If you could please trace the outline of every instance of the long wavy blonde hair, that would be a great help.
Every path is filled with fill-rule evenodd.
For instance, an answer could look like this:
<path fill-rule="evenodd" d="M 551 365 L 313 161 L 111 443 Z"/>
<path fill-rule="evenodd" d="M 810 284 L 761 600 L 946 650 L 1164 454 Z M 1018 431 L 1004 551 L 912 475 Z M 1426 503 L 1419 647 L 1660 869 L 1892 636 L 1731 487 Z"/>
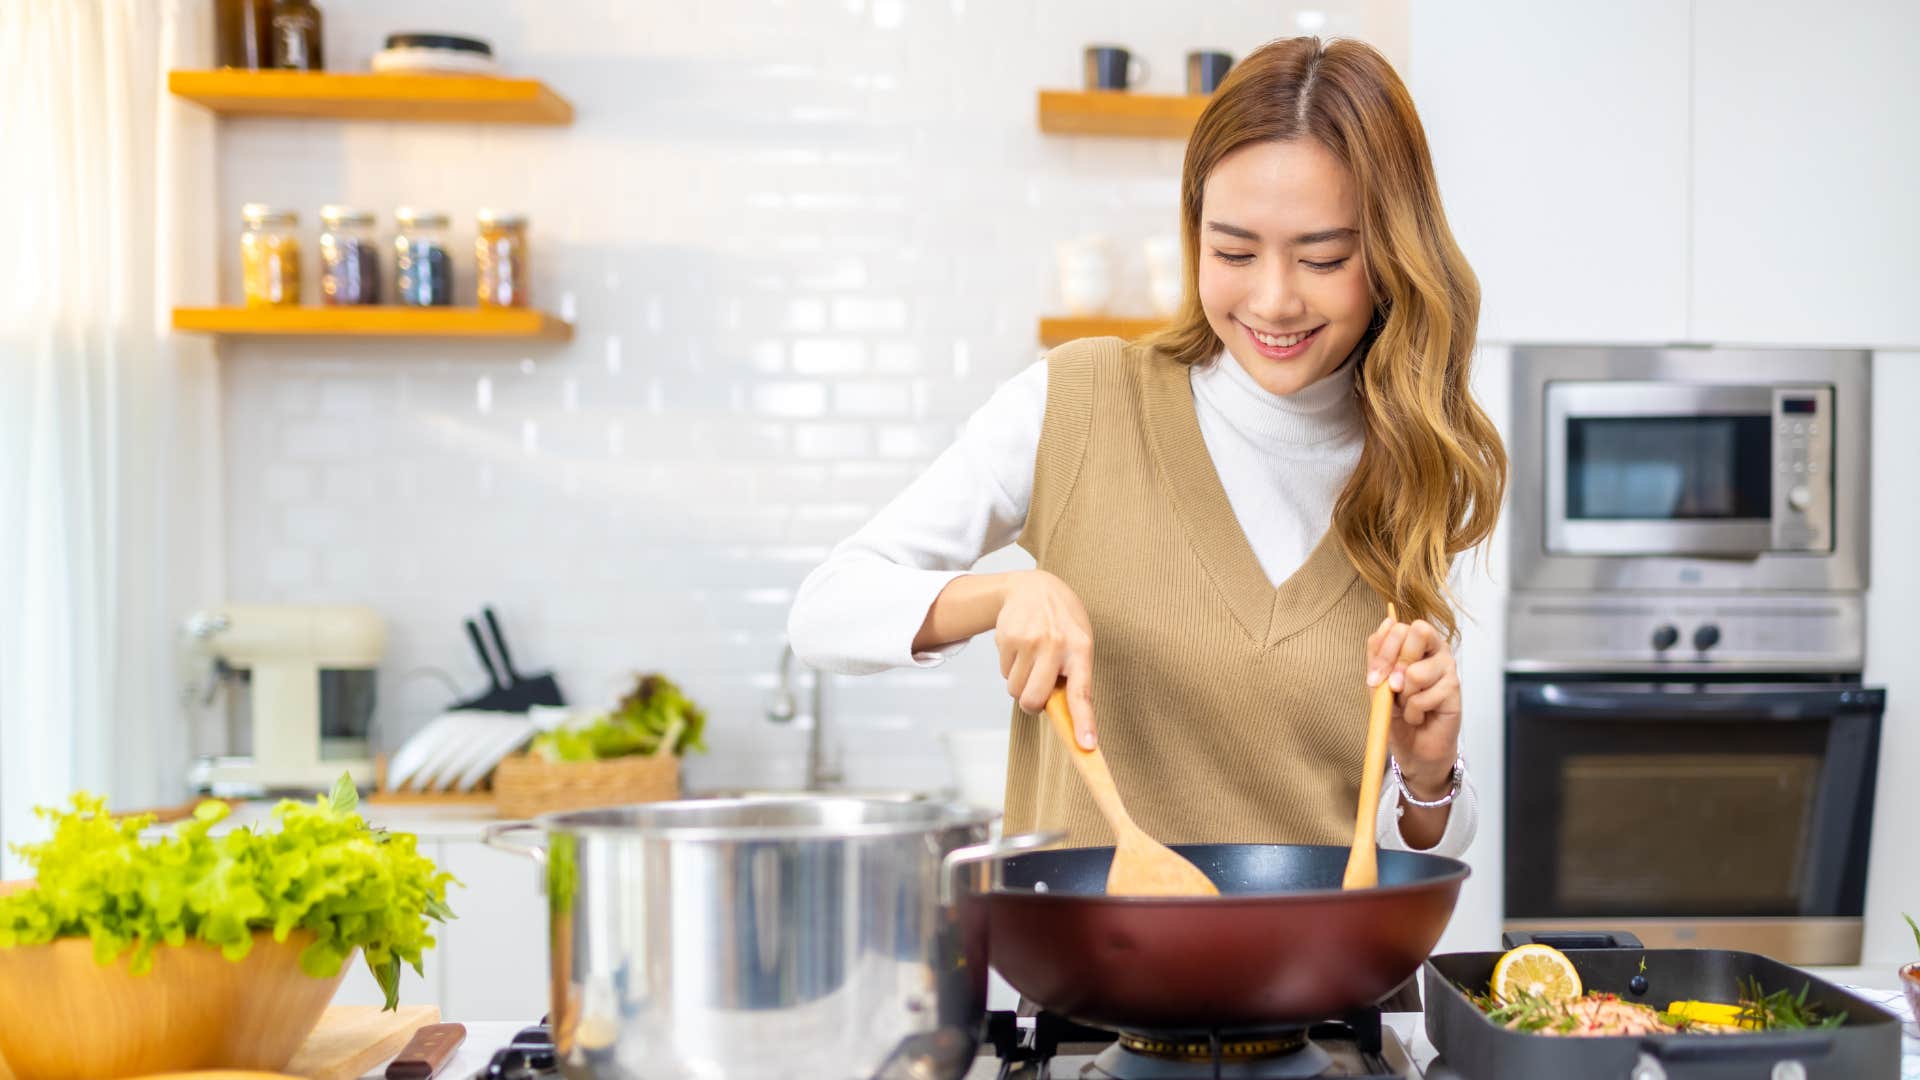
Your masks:
<path fill-rule="evenodd" d="M 1480 287 L 1447 226 L 1422 126 L 1403 82 L 1379 53 L 1361 42 L 1300 37 L 1270 42 L 1234 67 L 1201 115 L 1188 144 L 1181 180 L 1185 292 L 1172 326 L 1144 340 L 1161 354 L 1186 365 L 1208 362 L 1223 349 L 1201 305 L 1197 285 L 1202 199 L 1206 181 L 1217 164 L 1240 147 L 1259 142 L 1315 138 L 1351 171 L 1360 198 L 1360 233 L 1375 316 L 1357 350 L 1356 390 L 1365 431 L 1362 454 L 1333 511 L 1333 528 L 1351 561 L 1374 590 L 1398 603 L 1404 619 L 1425 618 L 1452 638 L 1459 632 L 1447 579 L 1455 556 L 1481 543 L 1494 529 L 1506 481 L 1507 456 L 1496 430 L 1469 393 L 1470 358 L 1477 327 Z"/>

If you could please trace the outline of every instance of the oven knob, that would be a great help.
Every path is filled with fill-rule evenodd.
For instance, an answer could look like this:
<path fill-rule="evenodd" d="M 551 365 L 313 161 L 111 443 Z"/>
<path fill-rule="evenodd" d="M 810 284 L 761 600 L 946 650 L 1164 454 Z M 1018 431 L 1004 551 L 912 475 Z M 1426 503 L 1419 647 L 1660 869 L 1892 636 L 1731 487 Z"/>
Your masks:
<path fill-rule="evenodd" d="M 1809 487 L 1805 485 L 1795 485 L 1787 492 L 1787 502 L 1793 510 L 1804 512 L 1812 505 L 1812 493 Z"/>
<path fill-rule="evenodd" d="M 1714 624 L 1706 624 L 1697 628 L 1693 636 L 1693 643 L 1696 650 L 1703 652 L 1710 649 L 1720 642 L 1721 634 L 1719 628 Z"/>
<path fill-rule="evenodd" d="M 1675 645 L 1679 639 L 1679 631 L 1673 626 L 1669 624 L 1660 626 L 1653 632 L 1652 645 L 1656 651 L 1664 651 Z"/>

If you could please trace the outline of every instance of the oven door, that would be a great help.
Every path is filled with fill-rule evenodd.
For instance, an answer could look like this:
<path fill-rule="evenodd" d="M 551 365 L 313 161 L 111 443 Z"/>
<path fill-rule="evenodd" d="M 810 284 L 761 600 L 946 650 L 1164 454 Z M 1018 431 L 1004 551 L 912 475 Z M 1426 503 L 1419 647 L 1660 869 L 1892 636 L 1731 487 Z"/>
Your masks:
<path fill-rule="evenodd" d="M 1507 687 L 1505 904 L 1508 926 L 1548 927 L 1560 921 L 1648 928 L 1638 920 L 1773 923 L 1823 919 L 1838 937 L 1811 951 L 1767 938 L 1743 941 L 1764 951 L 1830 957 L 1858 951 L 1884 692 L 1853 683 L 1685 684 L 1509 676 Z M 1650 940 L 1685 944 L 1654 929 Z"/>
<path fill-rule="evenodd" d="M 1830 551 L 1832 546 L 1832 388 L 1618 381 L 1614 382 L 1550 382 L 1546 388 L 1546 547 L 1555 555 L 1756 555 L 1771 551 Z"/>

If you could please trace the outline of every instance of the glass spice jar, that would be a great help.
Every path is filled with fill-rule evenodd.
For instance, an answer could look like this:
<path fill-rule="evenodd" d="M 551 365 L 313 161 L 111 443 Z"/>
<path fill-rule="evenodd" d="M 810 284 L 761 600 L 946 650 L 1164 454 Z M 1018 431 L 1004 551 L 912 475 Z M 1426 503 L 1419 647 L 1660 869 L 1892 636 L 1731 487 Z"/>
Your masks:
<path fill-rule="evenodd" d="M 270 67 L 281 70 L 324 71 L 321 13 L 310 0 L 274 0 L 270 12 Z"/>
<path fill-rule="evenodd" d="M 322 230 L 319 237 L 321 302 L 328 305 L 371 305 L 380 303 L 380 269 L 374 213 L 367 211 L 329 205 L 321 208 Z"/>
<path fill-rule="evenodd" d="M 477 300 L 481 307 L 527 307 L 529 302 L 530 271 L 526 230 L 527 220 L 524 214 L 500 210 L 482 209 L 476 216 L 477 231 L 476 248 Z"/>
<path fill-rule="evenodd" d="M 453 297 L 451 265 L 448 244 L 448 216 L 445 212 L 402 207 L 395 211 L 397 230 L 395 238 L 395 302 L 405 306 L 451 306 Z"/>
<path fill-rule="evenodd" d="M 244 300 L 248 307 L 299 305 L 300 297 L 300 244 L 297 232 L 298 215 L 293 211 L 250 202 L 242 207 L 243 227 L 241 242 Z"/>

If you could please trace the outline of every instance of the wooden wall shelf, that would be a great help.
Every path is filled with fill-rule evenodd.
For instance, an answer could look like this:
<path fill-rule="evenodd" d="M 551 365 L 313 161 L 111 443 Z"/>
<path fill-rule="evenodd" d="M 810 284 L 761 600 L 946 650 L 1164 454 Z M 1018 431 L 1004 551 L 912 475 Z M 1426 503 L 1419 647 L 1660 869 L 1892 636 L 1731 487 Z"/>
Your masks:
<path fill-rule="evenodd" d="M 1053 134 L 1076 134 L 1185 139 L 1210 98 L 1203 96 L 1146 95 L 1129 92 L 1088 92 L 1041 90 L 1038 96 L 1038 121 L 1041 132 Z"/>
<path fill-rule="evenodd" d="M 463 75 L 210 70 L 176 70 L 168 73 L 169 91 L 224 115 L 552 125 L 571 124 L 573 106 L 539 80 Z"/>
<path fill-rule="evenodd" d="M 539 310 L 435 307 L 365 306 L 334 307 L 243 307 L 175 308 L 172 325 L 177 331 L 234 336 L 279 337 L 443 338 L 538 339 L 556 341 L 571 340 L 573 326 Z"/>
<path fill-rule="evenodd" d="M 1167 325 L 1167 320 L 1155 317 L 1112 317 L 1102 316 L 1086 317 L 1073 316 L 1069 317 L 1042 317 L 1039 326 L 1039 336 L 1042 346 L 1051 347 L 1083 337 L 1115 336 L 1131 340 L 1159 330 Z"/>

